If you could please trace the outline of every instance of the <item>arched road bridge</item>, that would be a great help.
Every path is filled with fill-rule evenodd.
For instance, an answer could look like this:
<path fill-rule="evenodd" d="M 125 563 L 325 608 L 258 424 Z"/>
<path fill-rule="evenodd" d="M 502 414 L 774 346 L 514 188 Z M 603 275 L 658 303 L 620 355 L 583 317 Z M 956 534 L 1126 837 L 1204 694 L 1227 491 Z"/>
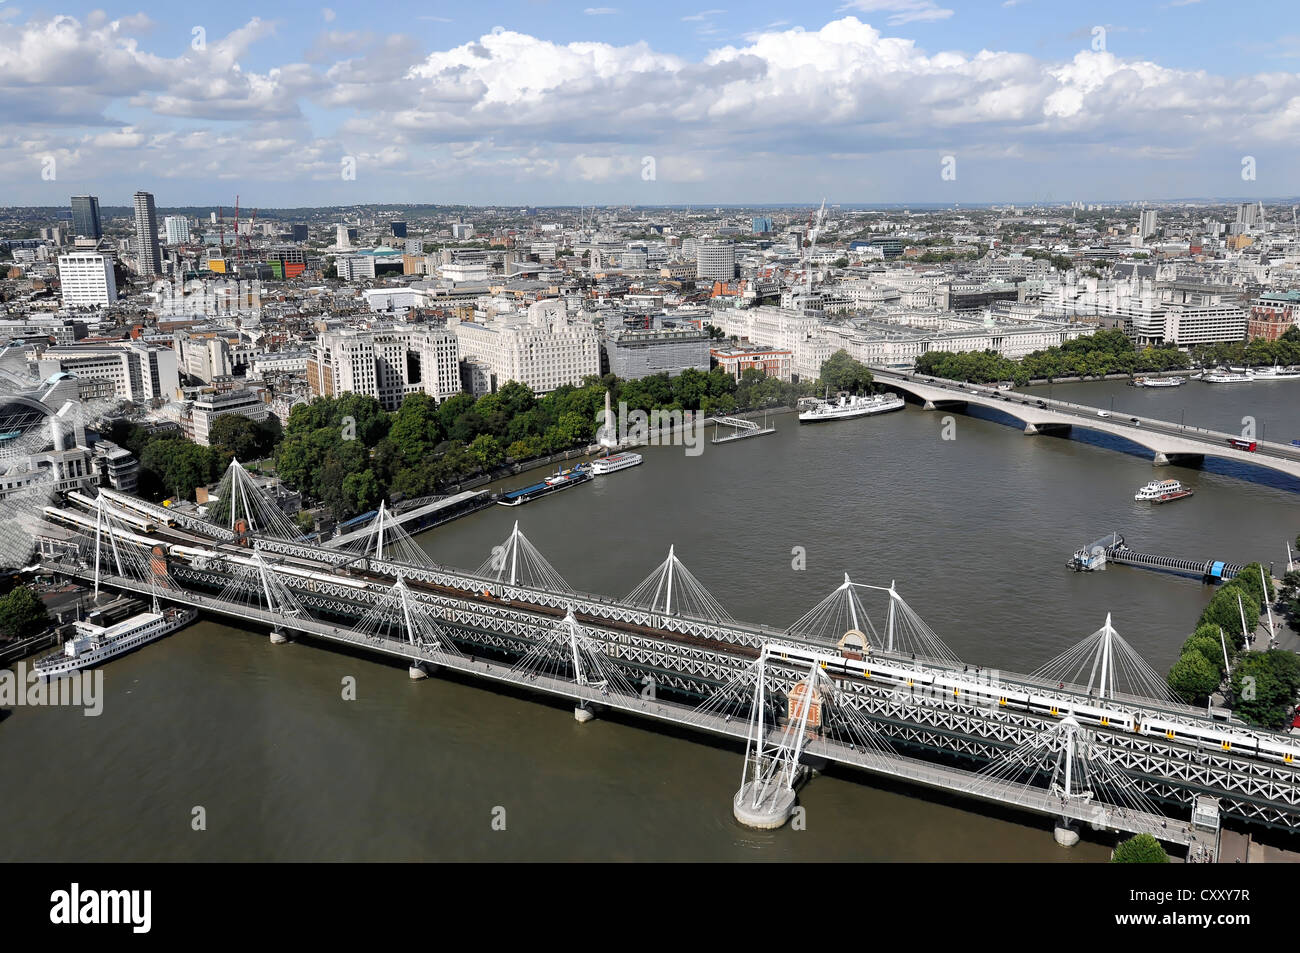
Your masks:
<path fill-rule="evenodd" d="M 1154 419 L 1100 410 L 1096 408 L 993 388 L 877 367 L 870 368 L 877 383 L 920 399 L 926 409 L 957 408 L 976 405 L 997 411 L 1023 422 L 1025 434 L 1064 433 L 1074 426 L 1114 435 L 1149 449 L 1154 454 L 1153 465 L 1198 465 L 1208 456 L 1254 465 L 1300 479 L 1300 447 L 1255 440 L 1256 451 L 1242 450 L 1229 444 L 1239 436 Z"/>

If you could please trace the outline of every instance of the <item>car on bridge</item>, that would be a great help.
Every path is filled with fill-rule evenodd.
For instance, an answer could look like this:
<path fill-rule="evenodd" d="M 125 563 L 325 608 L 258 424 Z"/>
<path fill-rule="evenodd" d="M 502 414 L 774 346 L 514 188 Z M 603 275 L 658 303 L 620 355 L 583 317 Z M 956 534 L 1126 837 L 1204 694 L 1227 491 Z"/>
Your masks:
<path fill-rule="evenodd" d="M 1130 422 L 1135 426 L 1141 426 L 1141 423 L 1139 419 L 1135 417 L 1130 417 Z"/>
<path fill-rule="evenodd" d="M 1104 410 L 1097 410 L 1097 416 L 1099 417 L 1108 418 L 1112 416 L 1111 412 Z"/>

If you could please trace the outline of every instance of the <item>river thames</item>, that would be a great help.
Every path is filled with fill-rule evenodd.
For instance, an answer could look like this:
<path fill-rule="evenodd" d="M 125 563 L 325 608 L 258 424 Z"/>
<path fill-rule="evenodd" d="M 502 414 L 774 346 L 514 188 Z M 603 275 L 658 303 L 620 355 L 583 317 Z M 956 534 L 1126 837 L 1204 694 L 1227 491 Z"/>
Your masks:
<path fill-rule="evenodd" d="M 1110 847 L 1086 840 L 1071 850 L 1055 846 L 1047 819 L 992 815 L 983 806 L 892 786 L 846 771 L 816 777 L 799 792 L 807 829 L 756 833 L 737 826 L 730 814 L 743 760 L 737 749 L 606 717 L 580 726 L 567 707 L 440 678 L 412 683 L 402 667 L 304 644 L 271 645 L 265 633 L 204 621 L 105 667 L 103 716 L 88 719 L 74 709 L 18 707 L 0 726 L 0 792 L 12 815 L 0 856 L 7 860 L 644 860 L 1105 861 Z M 1198 581 L 1117 566 L 1097 575 L 1069 572 L 1065 561 L 1076 548 L 1116 529 L 1137 549 L 1174 555 L 1281 564 L 1300 525 L 1297 487 L 1274 476 L 1242 481 L 1212 462 L 1203 470 L 1160 468 L 1108 438 L 1029 437 L 1000 420 L 955 414 L 945 441 L 945 415 L 913 406 L 879 417 L 801 427 L 791 414 L 775 418 L 777 433 L 685 455 L 681 447 L 645 447 L 645 464 L 517 508 L 495 506 L 424 534 L 418 540 L 439 563 L 473 569 L 508 535 L 515 520 L 573 588 L 615 596 L 627 594 L 667 555 L 668 545 L 736 618 L 784 628 L 831 591 L 848 571 L 856 582 L 897 586 L 906 600 L 963 660 L 988 667 L 1029 672 L 1100 627 L 1109 612 L 1118 631 L 1161 673 L 1171 664 L 1213 590 Z M 1053 385 L 1051 397 L 1236 433 L 1250 415 L 1264 440 L 1300 440 L 1300 380 L 1223 387 L 1194 382 L 1169 390 L 1141 390 L 1116 382 Z M 1155 477 L 1182 479 L 1196 495 L 1163 507 L 1133 502 L 1133 491 Z M 342 681 L 356 678 L 357 699 L 343 699 Z M 866 600 L 879 623 L 884 605 Z"/>

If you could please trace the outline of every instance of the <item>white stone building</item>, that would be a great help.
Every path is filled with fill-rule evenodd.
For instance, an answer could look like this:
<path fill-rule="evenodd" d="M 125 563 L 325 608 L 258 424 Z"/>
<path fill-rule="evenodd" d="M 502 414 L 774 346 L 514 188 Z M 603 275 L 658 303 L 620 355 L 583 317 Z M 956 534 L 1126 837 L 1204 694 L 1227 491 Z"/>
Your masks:
<path fill-rule="evenodd" d="M 456 334 L 462 356 L 476 359 L 490 368 L 498 386 L 512 380 L 524 384 L 537 393 L 546 393 L 566 384 L 579 385 L 585 376 L 600 374 L 600 340 L 596 328 L 588 322 L 569 319 L 561 299 L 546 299 L 530 305 L 527 316 L 500 317 L 484 323 L 467 322 L 457 325 Z"/>

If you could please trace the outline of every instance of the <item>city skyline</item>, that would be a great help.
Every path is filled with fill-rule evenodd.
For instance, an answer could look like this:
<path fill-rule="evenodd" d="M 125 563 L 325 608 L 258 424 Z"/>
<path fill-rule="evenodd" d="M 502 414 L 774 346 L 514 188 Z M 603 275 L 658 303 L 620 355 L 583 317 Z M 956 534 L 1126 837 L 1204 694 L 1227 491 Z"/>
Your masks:
<path fill-rule="evenodd" d="M 144 187 L 162 208 L 231 200 L 237 191 L 250 208 L 415 202 L 452 205 L 752 205 L 767 197 L 774 204 L 951 204 L 1170 201 L 1192 197 L 1263 200 L 1300 193 L 1300 174 L 1285 151 L 1300 127 L 1300 38 L 1258 39 L 1259 3 L 1100 3 L 1068 22 L 1044 2 L 940 3 L 929 0 L 857 0 L 816 5 L 798 14 L 765 3 L 730 12 L 670 2 L 648 10 L 533 3 L 476 9 L 395 7 L 386 33 L 369 32 L 354 8 L 287 4 L 266 20 L 249 4 L 233 4 L 188 26 L 152 3 L 121 17 L 67 2 L 61 14 L 1 7 L 0 82 L 14 113 L 0 151 L 9 205 L 65 205 L 70 194 L 96 194 L 110 205 Z"/>

